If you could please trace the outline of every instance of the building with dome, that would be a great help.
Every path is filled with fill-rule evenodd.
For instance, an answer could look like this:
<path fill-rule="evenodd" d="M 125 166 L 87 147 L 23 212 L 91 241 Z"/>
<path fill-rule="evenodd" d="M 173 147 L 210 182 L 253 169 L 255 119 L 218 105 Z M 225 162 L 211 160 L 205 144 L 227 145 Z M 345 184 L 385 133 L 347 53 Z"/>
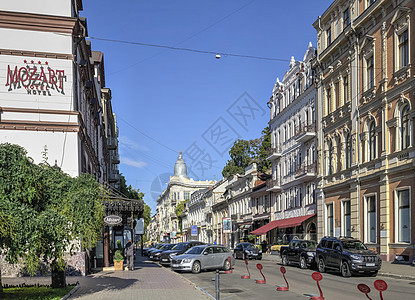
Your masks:
<path fill-rule="evenodd" d="M 212 180 L 200 181 L 196 181 L 188 177 L 186 164 L 182 156 L 182 152 L 180 151 L 179 156 L 174 167 L 174 175 L 170 177 L 167 187 L 157 199 L 157 207 L 156 211 L 158 215 L 158 230 L 160 237 L 160 241 L 173 242 L 177 242 L 184 233 L 180 227 L 179 218 L 176 214 L 176 208 L 178 204 L 191 198 L 191 194 L 199 190 L 208 188 L 217 182 Z"/>

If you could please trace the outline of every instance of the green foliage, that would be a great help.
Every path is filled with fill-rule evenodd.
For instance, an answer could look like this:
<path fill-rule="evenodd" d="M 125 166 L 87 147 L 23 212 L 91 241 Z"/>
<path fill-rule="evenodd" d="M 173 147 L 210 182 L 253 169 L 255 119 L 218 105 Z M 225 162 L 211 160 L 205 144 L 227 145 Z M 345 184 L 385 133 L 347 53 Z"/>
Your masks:
<path fill-rule="evenodd" d="M 113 260 L 119 262 L 119 261 L 123 261 L 124 259 L 123 254 L 122 256 L 122 251 L 120 250 L 116 250 L 114 254 L 114 256 Z"/>
<path fill-rule="evenodd" d="M 151 209 L 149 205 L 148 207 L 148 205 L 144 203 L 144 212 L 143 210 L 144 225 L 145 227 L 143 228 L 147 228 L 147 227 L 151 222 Z"/>
<path fill-rule="evenodd" d="M 116 241 L 117 249 L 121 251 L 123 250 L 123 248 L 120 240 L 118 240 Z"/>
<path fill-rule="evenodd" d="M 266 159 L 267 155 L 267 150 L 271 145 L 271 139 L 270 130 L 268 126 L 262 131 L 262 135 L 260 138 L 248 140 L 249 141 L 238 139 L 240 140 L 235 141 L 229 152 L 230 158 L 224 168 L 222 172 L 223 177 L 226 178 L 232 175 L 237 174 L 244 174 L 245 170 L 250 164 L 256 162 L 259 172 L 264 172 L 271 167 L 271 163 Z"/>
<path fill-rule="evenodd" d="M 186 200 L 179 202 L 176 206 L 175 211 L 177 218 L 178 216 L 179 224 L 178 228 L 182 233 L 182 218 L 180 217 L 182 214 L 185 208 L 185 204 L 190 200 L 188 199 L 184 199 Z"/>
<path fill-rule="evenodd" d="M 34 274 L 38 267 L 40 259 L 46 262 L 52 261 L 52 270 L 63 270 L 65 265 L 63 257 L 67 248 L 74 245 L 70 241 L 81 240 L 84 247 L 92 247 L 96 244 L 102 225 L 104 213 L 104 209 L 101 203 L 101 189 L 99 185 L 91 175 L 84 174 L 76 178 L 71 177 L 64 173 L 60 169 L 49 166 L 45 158 L 39 166 L 26 156 L 27 152 L 22 147 L 5 143 L 0 145 L 0 218 L 8 218 L 11 230 L 0 227 L 0 251 L 5 254 L 6 261 L 13 263 L 17 262 L 18 256 L 24 258 L 29 273 Z M 3 234 L 11 231 L 12 234 Z"/>
<path fill-rule="evenodd" d="M 6 299 L 35 300 L 59 300 L 71 291 L 75 286 L 70 286 L 63 288 L 53 289 L 55 288 L 40 286 L 40 287 L 36 286 L 34 287 L 13 287 L 4 289 L 5 297 Z"/>

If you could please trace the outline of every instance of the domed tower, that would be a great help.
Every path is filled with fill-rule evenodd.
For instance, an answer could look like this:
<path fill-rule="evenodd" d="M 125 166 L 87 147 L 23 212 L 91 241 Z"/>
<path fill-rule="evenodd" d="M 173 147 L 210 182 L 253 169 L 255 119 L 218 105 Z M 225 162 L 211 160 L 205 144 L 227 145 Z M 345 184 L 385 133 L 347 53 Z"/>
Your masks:
<path fill-rule="evenodd" d="M 185 162 L 182 157 L 182 151 L 180 151 L 179 154 L 179 156 L 175 164 L 174 171 L 174 176 L 188 178 L 187 173 L 187 167 Z"/>

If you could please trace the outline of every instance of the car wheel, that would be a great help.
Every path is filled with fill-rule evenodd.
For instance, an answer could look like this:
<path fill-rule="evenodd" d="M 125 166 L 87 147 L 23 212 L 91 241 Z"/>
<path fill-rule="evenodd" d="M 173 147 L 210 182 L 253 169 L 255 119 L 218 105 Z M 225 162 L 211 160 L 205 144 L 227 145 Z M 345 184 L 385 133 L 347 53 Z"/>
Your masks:
<path fill-rule="evenodd" d="M 374 271 L 376 272 L 371 272 L 369 275 L 373 277 L 376 277 L 378 275 L 378 271 Z"/>
<path fill-rule="evenodd" d="M 223 268 L 225 271 L 229 271 L 231 269 L 231 265 L 228 259 L 226 259 L 224 263 Z"/>
<path fill-rule="evenodd" d="M 196 274 L 199 273 L 200 273 L 201 269 L 201 265 L 199 261 L 195 261 L 192 266 L 192 273 Z"/>
<path fill-rule="evenodd" d="M 351 276 L 350 267 L 349 269 L 349 264 L 345 261 L 343 261 L 341 267 L 341 273 L 343 277 L 349 277 Z"/>
<path fill-rule="evenodd" d="M 306 269 L 307 267 L 306 259 L 303 255 L 300 259 L 300 268 L 302 269 Z"/>
<path fill-rule="evenodd" d="M 285 254 L 283 254 L 282 259 L 282 264 L 285 266 L 289 265 L 289 260 L 287 255 Z"/>
<path fill-rule="evenodd" d="M 262 260 L 262 257 L 258 257 L 257 260 Z"/>
<path fill-rule="evenodd" d="M 324 262 L 323 258 L 320 258 L 318 264 L 318 270 L 320 273 L 324 273 L 326 268 L 325 266 L 325 262 Z"/>

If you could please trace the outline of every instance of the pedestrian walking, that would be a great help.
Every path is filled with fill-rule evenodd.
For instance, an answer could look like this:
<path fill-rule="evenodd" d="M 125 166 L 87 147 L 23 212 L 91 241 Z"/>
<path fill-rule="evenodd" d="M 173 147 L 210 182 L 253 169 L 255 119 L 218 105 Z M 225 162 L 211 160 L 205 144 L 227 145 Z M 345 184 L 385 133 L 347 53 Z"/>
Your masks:
<path fill-rule="evenodd" d="M 129 270 L 134 270 L 134 246 L 131 239 L 130 239 L 126 245 L 124 252 L 125 252 L 124 254 L 127 258 L 127 265 Z"/>

